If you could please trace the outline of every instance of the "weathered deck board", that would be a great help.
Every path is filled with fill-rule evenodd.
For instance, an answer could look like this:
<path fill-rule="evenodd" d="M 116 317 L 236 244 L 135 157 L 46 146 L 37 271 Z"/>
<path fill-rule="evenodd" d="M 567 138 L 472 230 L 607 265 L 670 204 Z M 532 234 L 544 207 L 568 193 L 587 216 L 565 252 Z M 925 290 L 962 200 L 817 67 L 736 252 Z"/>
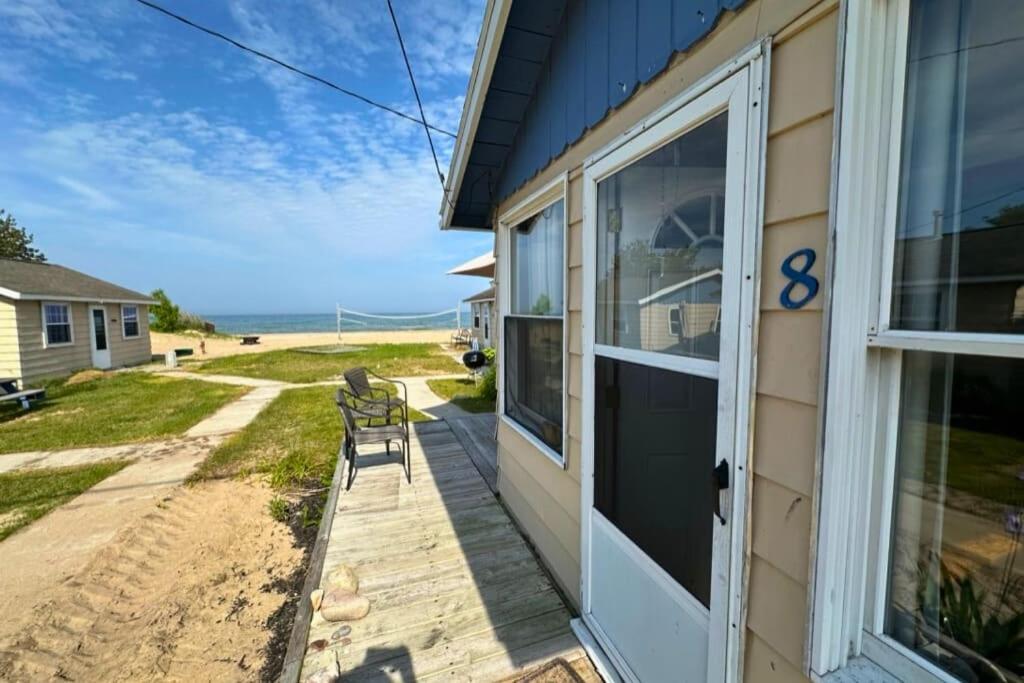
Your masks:
<path fill-rule="evenodd" d="M 317 612 L 311 621 L 302 673 L 303 679 L 323 670 L 340 674 L 342 680 L 498 680 L 519 674 L 559 657 L 570 662 L 586 656 L 569 629 L 570 614 L 519 533 L 484 481 L 487 470 L 471 460 L 452 426 L 433 424 L 418 429 L 410 450 L 414 482 L 406 483 L 398 455 L 375 454 L 362 458 L 352 490 L 341 492 L 327 546 L 324 575 L 340 562 L 351 565 L 360 577 L 360 592 L 371 600 L 371 612 L 366 618 L 346 624 L 325 622 Z M 315 640 L 329 643 L 321 652 L 308 647 Z M 331 639 L 342 625 L 352 628 L 347 634 Z M 479 425 L 466 425 L 462 432 L 481 432 Z"/>
<path fill-rule="evenodd" d="M 491 491 L 497 493 L 497 448 L 495 439 L 496 415 L 492 414 L 482 414 L 470 417 L 449 419 L 447 421 L 456 437 L 475 466 Z"/>

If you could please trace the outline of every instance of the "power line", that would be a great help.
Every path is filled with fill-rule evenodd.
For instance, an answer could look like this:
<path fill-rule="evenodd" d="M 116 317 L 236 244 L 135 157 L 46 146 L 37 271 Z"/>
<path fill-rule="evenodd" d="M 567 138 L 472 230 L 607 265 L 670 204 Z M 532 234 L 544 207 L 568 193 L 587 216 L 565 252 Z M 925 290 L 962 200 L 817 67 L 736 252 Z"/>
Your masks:
<path fill-rule="evenodd" d="M 271 62 L 290 71 L 375 107 L 415 123 L 423 125 L 439 133 L 455 138 L 455 133 L 427 124 L 425 120 L 405 113 L 340 86 L 324 78 L 298 68 L 270 55 L 246 45 L 232 38 L 210 28 L 203 26 L 147 0 L 135 0 L 140 4 L 163 14 L 184 24 L 228 43 L 242 50 L 260 58 Z M 422 105 L 420 109 L 422 116 Z M 417 93 L 417 103 L 419 98 Z"/>
<path fill-rule="evenodd" d="M 420 113 L 421 119 L 428 141 L 444 199 L 454 211 L 455 207 L 448 196 L 444 175 L 441 170 L 436 151 L 430 131 L 432 127 L 427 123 L 422 103 L 413 74 L 410 63 L 391 0 L 387 0 L 387 4 L 410 81 Z"/>

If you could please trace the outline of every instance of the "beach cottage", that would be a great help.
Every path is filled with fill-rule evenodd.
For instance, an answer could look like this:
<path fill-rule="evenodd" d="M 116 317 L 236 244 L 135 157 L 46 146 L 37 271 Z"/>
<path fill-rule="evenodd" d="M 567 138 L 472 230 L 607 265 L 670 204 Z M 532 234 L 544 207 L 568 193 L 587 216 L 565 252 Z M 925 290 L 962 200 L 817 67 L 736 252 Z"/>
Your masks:
<path fill-rule="evenodd" d="M 499 378 L 499 489 L 501 498 L 580 614 L 575 630 L 610 676 L 646 681 L 1003 681 L 1024 675 L 1024 592 L 1019 548 L 1024 528 L 1024 135 L 1018 116 L 1024 103 L 1024 5 L 1010 0 L 788 0 L 492 0 L 488 1 L 441 211 L 442 228 L 494 231 Z"/>
<path fill-rule="evenodd" d="M 20 378 L 23 385 L 47 377 L 65 375 L 84 368 L 115 368 L 148 362 L 151 358 L 148 307 L 153 302 L 148 296 L 55 264 L 0 259 L 0 377 Z"/>
<path fill-rule="evenodd" d="M 496 314 L 495 300 L 493 282 L 495 271 L 495 260 L 493 252 L 489 252 L 474 258 L 450 270 L 447 274 L 487 278 L 492 286 L 465 299 L 461 303 L 470 305 L 470 327 L 468 328 L 472 338 L 476 340 L 481 348 L 492 348 L 495 344 L 494 326 Z"/>

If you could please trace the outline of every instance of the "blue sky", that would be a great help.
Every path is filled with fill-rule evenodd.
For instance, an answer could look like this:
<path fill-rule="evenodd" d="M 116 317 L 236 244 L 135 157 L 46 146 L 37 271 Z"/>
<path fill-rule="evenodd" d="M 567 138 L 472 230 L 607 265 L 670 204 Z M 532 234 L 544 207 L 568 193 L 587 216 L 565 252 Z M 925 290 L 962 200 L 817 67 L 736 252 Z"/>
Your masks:
<path fill-rule="evenodd" d="M 145 292 L 161 286 L 186 309 L 202 313 L 332 312 L 336 303 L 376 311 L 438 311 L 487 286 L 482 279 L 444 275 L 450 267 L 490 249 L 490 234 L 442 232 L 437 228 L 440 188 L 422 129 L 260 60 L 128 0 L 2 0 L 0 8 L 0 205 L 31 231 L 49 259 Z M 410 113 L 417 112 L 384 0 L 161 0 L 164 6 L 339 84 Z M 484 0 L 393 0 L 431 124 L 456 131 L 479 28 Z M 453 140 L 436 136 L 446 174 Z"/>

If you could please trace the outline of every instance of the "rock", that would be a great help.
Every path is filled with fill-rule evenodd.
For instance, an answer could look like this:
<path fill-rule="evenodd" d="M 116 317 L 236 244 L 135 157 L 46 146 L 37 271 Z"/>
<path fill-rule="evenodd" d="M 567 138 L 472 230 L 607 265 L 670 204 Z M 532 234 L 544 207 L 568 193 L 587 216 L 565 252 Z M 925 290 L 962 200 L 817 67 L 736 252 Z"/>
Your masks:
<path fill-rule="evenodd" d="M 312 608 L 314 612 L 320 609 L 325 591 L 322 589 L 316 589 L 311 592 L 310 597 Z"/>
<path fill-rule="evenodd" d="M 335 589 L 352 593 L 358 593 L 359 584 L 357 576 L 352 568 L 344 564 L 340 564 L 331 571 L 326 578 L 323 588 L 327 591 L 335 590 Z"/>
<path fill-rule="evenodd" d="M 331 636 L 331 640 L 338 640 L 344 637 L 349 635 L 351 632 L 351 627 L 347 625 L 343 625 L 334 631 Z"/>
<path fill-rule="evenodd" d="M 348 591 L 334 590 L 326 591 L 320 610 L 321 617 L 328 621 L 349 621 L 361 619 L 369 612 L 370 604 L 367 598 Z"/>

